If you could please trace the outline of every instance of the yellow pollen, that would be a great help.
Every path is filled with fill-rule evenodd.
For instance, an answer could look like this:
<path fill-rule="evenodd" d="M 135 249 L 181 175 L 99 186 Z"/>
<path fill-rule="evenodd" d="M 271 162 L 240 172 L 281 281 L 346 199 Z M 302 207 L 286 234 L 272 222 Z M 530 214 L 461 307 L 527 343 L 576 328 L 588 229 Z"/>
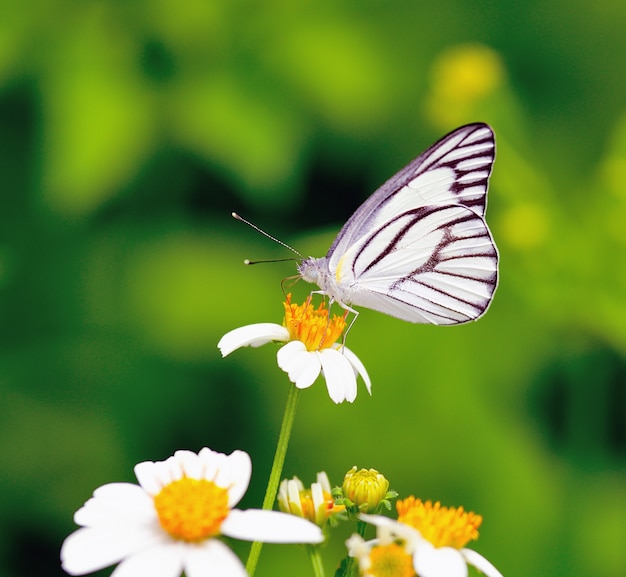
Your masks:
<path fill-rule="evenodd" d="M 370 553 L 370 559 L 371 565 L 366 573 L 375 577 L 413 577 L 416 575 L 413 567 L 411 556 L 407 553 L 403 547 L 395 543 L 385 545 L 381 545 L 373 547 Z"/>
<path fill-rule="evenodd" d="M 165 486 L 154 498 L 154 503 L 161 525 L 173 538 L 190 542 L 197 542 L 219 534 L 221 524 L 229 513 L 227 490 L 217 486 L 213 481 L 184 477 Z"/>
<path fill-rule="evenodd" d="M 335 315 L 331 317 L 324 301 L 315 309 L 309 296 L 303 305 L 291 304 L 291 295 L 289 294 L 284 305 L 285 312 L 284 325 L 288 330 L 291 340 L 297 340 L 303 342 L 308 351 L 314 351 L 330 347 L 336 342 L 346 328 L 345 315 L 341 316 Z"/>
<path fill-rule="evenodd" d="M 396 503 L 399 521 L 418 530 L 422 536 L 436 547 L 448 546 L 460 549 L 470 541 L 478 538 L 478 528 L 482 522 L 482 517 L 472 512 L 467 512 L 461 507 L 457 508 L 451 507 L 442 507 L 438 501 L 434 504 L 430 501 L 423 502 L 411 496 Z"/>

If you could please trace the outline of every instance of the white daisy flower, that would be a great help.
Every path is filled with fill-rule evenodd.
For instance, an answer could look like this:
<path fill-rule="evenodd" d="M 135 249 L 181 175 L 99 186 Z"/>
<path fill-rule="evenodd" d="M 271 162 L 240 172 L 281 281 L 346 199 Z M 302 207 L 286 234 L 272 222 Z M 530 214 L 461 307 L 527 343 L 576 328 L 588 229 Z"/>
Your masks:
<path fill-rule="evenodd" d="M 347 543 L 349 554 L 358 560 L 362 575 L 380 577 L 393 574 L 376 570 L 377 564 L 382 568 L 391 566 L 390 558 L 396 566 L 405 566 L 404 572 L 398 571 L 392 575 L 410 575 L 406 568 L 407 557 L 412 559 L 412 570 L 420 577 L 468 577 L 468 565 L 472 565 L 487 577 L 502 577 L 501 573 L 483 556 L 464 546 L 471 540 L 477 539 L 482 517 L 471 512 L 466 512 L 462 507 L 454 508 L 441 507 L 440 503 L 424 502 L 414 497 L 410 497 L 396 503 L 399 515 L 397 521 L 378 515 L 360 515 L 361 519 L 377 526 L 378 538 L 367 543 L 358 536 L 351 537 Z"/>
<path fill-rule="evenodd" d="M 62 567 L 71 575 L 82 575 L 119 563 L 111 577 L 131 577 L 139 575 L 154 577 L 179 577 L 183 571 L 187 577 L 245 577 L 247 573 L 241 561 L 218 536 L 222 535 L 237 539 L 278 543 L 319 543 L 324 540 L 320 528 L 304 519 L 274 511 L 233 509 L 247 491 L 251 473 L 251 462 L 248 454 L 240 450 L 227 455 L 204 448 L 198 453 L 180 450 L 165 461 L 140 463 L 134 468 L 139 484 L 114 483 L 101 486 L 75 515 L 73 520 L 82 527 L 66 538 L 61 550 Z"/>
<path fill-rule="evenodd" d="M 233 330 L 224 335 L 217 345 L 223 357 L 244 346 L 256 347 L 274 341 L 287 343 L 277 353 L 278 366 L 288 374 L 289 379 L 297 388 L 302 389 L 310 387 L 322 372 L 325 379 L 330 398 L 336 403 L 346 401 L 353 402 L 357 394 L 357 376 L 361 375 L 368 391 L 371 395 L 371 383 L 365 367 L 354 353 L 344 346 L 337 343 L 346 326 L 345 317 L 335 316 L 331 318 L 324 302 L 316 310 L 311 303 L 310 298 L 302 305 L 291 304 L 289 294 L 284 304 L 285 312 L 284 324 L 262 323 L 247 325 Z"/>

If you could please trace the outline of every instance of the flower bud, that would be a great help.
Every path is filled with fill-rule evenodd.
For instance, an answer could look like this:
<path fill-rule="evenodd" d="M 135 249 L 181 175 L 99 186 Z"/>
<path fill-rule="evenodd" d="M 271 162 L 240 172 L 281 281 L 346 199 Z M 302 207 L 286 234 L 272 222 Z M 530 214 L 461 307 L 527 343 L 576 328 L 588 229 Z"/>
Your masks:
<path fill-rule="evenodd" d="M 362 469 L 358 471 L 355 465 L 345 475 L 342 489 L 344 498 L 350 499 L 358 508 L 362 513 L 371 513 L 375 511 L 380 503 L 386 498 L 389 487 L 389 481 L 380 473 L 374 469 Z"/>

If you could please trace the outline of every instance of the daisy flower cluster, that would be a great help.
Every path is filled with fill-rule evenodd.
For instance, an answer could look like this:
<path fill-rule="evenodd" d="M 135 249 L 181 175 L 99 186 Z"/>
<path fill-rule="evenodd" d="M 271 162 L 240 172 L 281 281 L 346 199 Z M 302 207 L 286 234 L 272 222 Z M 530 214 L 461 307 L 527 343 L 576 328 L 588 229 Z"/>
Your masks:
<path fill-rule="evenodd" d="M 203 447 L 198 453 L 182 449 L 163 461 L 145 461 L 135 466 L 136 483 L 112 483 L 100 486 L 73 517 L 79 528 L 66 538 L 61 549 L 61 565 L 69 575 L 84 575 L 116 564 L 111 577 L 214 577 L 243 577 L 254 574 L 263 543 L 305 544 L 315 577 L 325 577 L 320 546 L 340 523 L 356 523 L 356 530 L 346 543 L 346 556 L 335 573 L 336 577 L 467 577 L 471 565 L 488 577 L 503 577 L 487 559 L 465 545 L 477 538 L 482 518 L 472 512 L 410 497 L 396 502 L 397 520 L 386 516 L 398 494 L 389 488 L 389 480 L 375 469 L 349 469 L 341 486 L 332 487 L 326 472 L 318 472 L 316 480 L 307 488 L 298 477 L 280 480 L 299 393 L 323 377 L 332 402 L 355 401 L 359 377 L 371 395 L 371 381 L 363 364 L 339 339 L 345 338 L 346 316 L 332 315 L 324 302 L 315 308 L 310 297 L 302 304 L 294 304 L 289 295 L 284 303 L 283 324 L 261 323 L 240 327 L 225 334 L 217 345 L 224 357 L 244 346 L 256 347 L 272 342 L 280 343 L 276 361 L 293 385 L 290 390 L 262 509 L 237 509 L 250 483 L 252 466 L 248 453 L 237 450 L 228 455 Z M 246 566 L 227 544 L 232 539 L 252 542 Z M 375 537 L 366 540 L 366 531 L 375 530 Z M 272 510 L 277 499 L 279 511 Z"/>

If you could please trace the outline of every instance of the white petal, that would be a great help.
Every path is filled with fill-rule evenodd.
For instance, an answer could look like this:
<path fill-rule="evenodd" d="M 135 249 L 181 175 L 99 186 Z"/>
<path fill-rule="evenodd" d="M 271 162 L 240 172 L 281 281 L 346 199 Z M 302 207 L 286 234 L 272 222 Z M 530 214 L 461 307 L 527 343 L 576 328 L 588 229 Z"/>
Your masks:
<path fill-rule="evenodd" d="M 325 471 L 322 471 L 317 473 L 317 482 L 322 486 L 323 490 L 329 493 L 331 492 L 331 489 L 330 482 L 327 475 Z"/>
<path fill-rule="evenodd" d="M 346 541 L 345 544 L 348 550 L 348 555 L 351 557 L 355 557 L 359 558 L 365 555 L 369 555 L 369 548 L 367 545 L 365 540 L 359 535 L 355 533 L 350 536 Z"/>
<path fill-rule="evenodd" d="M 478 553 L 472 550 L 463 548 L 461 552 L 466 561 L 488 577 L 503 577 L 501 573 L 486 559 Z"/>
<path fill-rule="evenodd" d="M 318 352 L 329 395 L 336 404 L 346 400 L 352 403 L 355 399 L 357 394 L 357 387 L 355 371 L 346 357 L 341 353 L 334 349 L 324 349 Z"/>
<path fill-rule="evenodd" d="M 134 473 L 140 485 L 148 494 L 153 495 L 157 494 L 161 490 L 162 485 L 158 478 L 156 463 L 149 461 L 138 463 L 134 468 Z"/>
<path fill-rule="evenodd" d="M 203 479 L 203 464 L 201 459 L 198 454 L 188 450 L 179 450 L 174 453 L 174 457 L 179 464 L 184 476 L 195 479 Z"/>
<path fill-rule="evenodd" d="M 198 455 L 202 465 L 202 474 L 204 479 L 215 481 L 218 476 L 221 469 L 226 467 L 228 459 L 226 455 L 212 450 L 206 447 L 204 447 L 199 453 Z"/>
<path fill-rule="evenodd" d="M 180 450 L 164 461 L 156 462 L 145 462 L 138 464 L 135 468 L 135 473 L 143 489 L 151 495 L 155 495 L 166 485 L 184 475 L 196 479 L 205 479 L 213 481 L 219 486 L 229 490 L 229 506 L 234 506 L 239 502 L 247 490 L 251 476 L 251 463 L 249 455 L 243 451 L 235 451 L 229 455 L 217 452 L 205 447 L 197 454 L 191 451 Z"/>
<path fill-rule="evenodd" d="M 420 545 L 415 551 L 413 557 L 413 565 L 416 572 L 420 577 L 467 577 L 468 573 L 466 562 L 459 550 L 451 547 L 446 547 L 436 548 L 426 541 L 422 541 Z"/>
<path fill-rule="evenodd" d="M 80 575 L 98 570 L 116 563 L 128 556 L 161 545 L 170 541 L 165 532 L 158 527 L 126 526 L 122 525 L 102 528 L 95 528 L 91 527 L 79 529 L 66 538 L 61 549 L 61 559 L 63 568 L 71 575 Z"/>
<path fill-rule="evenodd" d="M 232 454 L 228 455 L 223 465 L 218 472 L 215 478 L 215 483 L 219 486 L 228 488 L 229 496 L 229 507 L 234 507 L 241 499 L 247 490 L 250 481 L 252 465 L 249 455 L 245 451 L 236 450 Z"/>
<path fill-rule="evenodd" d="M 111 483 L 98 488 L 94 492 L 94 496 L 85 503 L 74 515 L 74 521 L 79 525 L 87 527 L 109 525 L 145 524 L 156 520 L 156 512 L 153 504 L 153 500 L 140 486 L 127 483 Z"/>
<path fill-rule="evenodd" d="M 294 383 L 298 388 L 303 389 L 312 385 L 320 373 L 321 367 L 319 356 L 316 352 L 310 352 L 306 350 L 304 343 L 297 341 L 291 341 L 282 347 L 277 354 L 277 359 L 279 367 L 288 374 L 290 381 Z"/>
<path fill-rule="evenodd" d="M 238 557 L 231 551 L 229 547 L 220 541 L 215 539 L 211 539 L 194 546 L 189 546 L 186 551 L 184 562 L 184 569 L 186 577 L 248 577 L 244 566 Z"/>
<path fill-rule="evenodd" d="M 371 395 L 371 381 L 369 376 L 363 364 L 360 360 L 349 348 L 343 347 L 343 349 L 339 351 L 342 352 L 358 374 L 362 377 L 365 383 L 367 390 Z"/>
<path fill-rule="evenodd" d="M 288 497 L 288 492 L 289 480 L 283 479 L 280 483 L 277 498 L 278 503 L 281 510 L 289 510 Z"/>
<path fill-rule="evenodd" d="M 205 446 L 199 453 L 198 456 L 201 463 L 201 478 L 213 481 L 219 486 L 228 489 L 229 493 L 229 506 L 231 507 L 237 504 L 245 493 L 248 487 L 251 476 L 251 461 L 249 456 L 246 452 L 237 450 L 229 455 L 213 451 Z"/>
<path fill-rule="evenodd" d="M 121 562 L 111 575 L 111 577 L 135 577 L 139 576 L 162 577 L 178 577 L 181 575 L 183 568 L 182 558 L 186 544 L 173 542 L 163 546 L 157 547 L 134 554 Z"/>
<path fill-rule="evenodd" d="M 259 541 L 271 543 L 321 543 L 324 538 L 320 528 L 305 519 L 281 512 L 252 509 L 246 511 L 232 510 L 221 526 L 221 532 L 225 535 L 233 538 L 250 541 Z"/>
<path fill-rule="evenodd" d="M 356 558 L 362 574 L 366 573 L 371 566 L 370 552 L 376 540 L 366 541 L 358 534 L 353 534 L 345 543 L 348 550 L 348 555 L 351 557 Z"/>
<path fill-rule="evenodd" d="M 183 472 L 181 464 L 173 455 L 164 461 L 156 461 L 158 462 L 146 461 L 138 464 L 134 467 L 134 471 L 139 483 L 149 495 L 156 495 L 166 485 L 175 480 L 179 479 L 183 476 Z"/>
<path fill-rule="evenodd" d="M 302 483 L 299 479 L 295 478 L 287 481 L 287 501 L 288 505 L 293 505 L 288 507 L 290 513 L 298 512 L 302 512 L 303 509 L 301 501 L 300 493 L 303 489 Z"/>
<path fill-rule="evenodd" d="M 258 347 L 272 341 L 278 341 L 285 342 L 289 340 L 289 334 L 286 328 L 280 325 L 272 323 L 257 323 L 235 329 L 225 334 L 220 340 L 217 345 L 223 357 L 227 356 L 236 349 L 246 346 Z"/>
<path fill-rule="evenodd" d="M 180 479 L 184 476 L 185 472 L 183 467 L 184 463 L 180 458 L 174 455 L 167 458 L 166 460 L 155 463 L 157 474 L 163 486 Z M 183 453 L 190 453 L 193 455 L 190 451 L 180 451 Z"/>
<path fill-rule="evenodd" d="M 325 500 L 324 497 L 324 493 L 322 487 L 320 483 L 315 482 L 311 484 L 311 497 L 313 502 L 313 506 L 316 513 L 317 513 L 319 507 L 324 504 Z"/>

